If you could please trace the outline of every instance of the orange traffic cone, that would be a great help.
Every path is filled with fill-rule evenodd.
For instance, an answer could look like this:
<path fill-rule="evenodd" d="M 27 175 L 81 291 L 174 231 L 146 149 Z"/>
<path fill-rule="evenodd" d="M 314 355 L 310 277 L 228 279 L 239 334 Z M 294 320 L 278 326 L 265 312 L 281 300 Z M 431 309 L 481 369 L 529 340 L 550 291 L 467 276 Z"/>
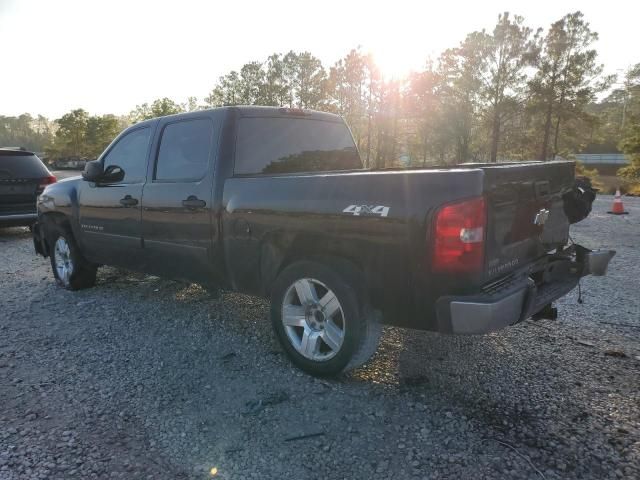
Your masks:
<path fill-rule="evenodd" d="M 621 215 L 628 214 L 629 212 L 624 210 L 624 209 L 619 188 L 616 191 L 612 209 L 613 210 L 606 212 L 610 214 Z"/>

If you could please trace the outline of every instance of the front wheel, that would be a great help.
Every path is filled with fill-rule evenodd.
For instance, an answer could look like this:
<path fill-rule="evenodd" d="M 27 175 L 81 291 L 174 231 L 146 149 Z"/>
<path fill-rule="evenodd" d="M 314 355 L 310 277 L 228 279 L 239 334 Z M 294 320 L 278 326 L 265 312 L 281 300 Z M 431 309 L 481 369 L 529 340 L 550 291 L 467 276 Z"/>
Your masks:
<path fill-rule="evenodd" d="M 66 227 L 56 224 L 50 224 L 47 228 L 47 233 L 50 257 L 51 264 L 54 276 L 58 284 L 69 290 L 77 290 L 94 286 L 96 281 L 97 268 L 96 265 L 89 263 L 81 254 L 73 236 Z"/>
<path fill-rule="evenodd" d="M 271 317 L 274 330 L 282 346 L 295 365 L 313 375 L 324 376 L 333 375 L 353 369 L 365 363 L 376 350 L 381 332 L 379 317 L 370 307 L 367 300 L 352 284 L 358 277 L 336 268 L 330 268 L 317 262 L 301 261 L 288 266 L 277 278 L 272 290 L 271 301 Z"/>

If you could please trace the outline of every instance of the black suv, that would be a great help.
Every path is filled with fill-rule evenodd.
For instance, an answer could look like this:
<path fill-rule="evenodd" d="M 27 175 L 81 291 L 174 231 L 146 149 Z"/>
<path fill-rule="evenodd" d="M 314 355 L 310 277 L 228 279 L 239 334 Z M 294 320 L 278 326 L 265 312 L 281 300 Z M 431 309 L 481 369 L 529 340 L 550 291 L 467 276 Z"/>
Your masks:
<path fill-rule="evenodd" d="M 56 182 L 56 179 L 38 157 L 33 153 L 20 148 L 0 148 L 0 227 L 19 226 L 30 226 L 35 223 L 37 216 L 36 202 L 37 198 L 47 185 Z"/>

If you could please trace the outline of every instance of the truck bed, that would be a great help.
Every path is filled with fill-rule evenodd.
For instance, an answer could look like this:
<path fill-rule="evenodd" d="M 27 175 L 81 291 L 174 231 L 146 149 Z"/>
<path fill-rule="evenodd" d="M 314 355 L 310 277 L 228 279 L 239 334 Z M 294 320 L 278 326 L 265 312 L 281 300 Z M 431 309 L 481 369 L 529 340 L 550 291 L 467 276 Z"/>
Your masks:
<path fill-rule="evenodd" d="M 424 317 L 424 306 L 431 304 L 444 292 L 467 292 L 505 276 L 566 242 L 569 224 L 563 211 L 562 197 L 573 185 L 574 162 L 525 162 L 510 164 L 470 165 L 453 168 L 337 172 L 233 177 L 225 182 L 222 203 L 222 231 L 234 232 L 223 239 L 227 269 L 233 288 L 256 293 L 273 278 L 282 259 L 293 252 L 303 256 L 314 252 L 339 253 L 364 266 L 372 296 L 379 305 L 392 305 L 391 323 L 403 325 L 408 318 Z M 434 213 L 444 205 L 463 199 L 485 195 L 487 200 L 488 220 L 485 265 L 479 274 L 464 276 L 433 275 L 430 268 L 432 242 L 430 238 Z M 542 226 L 533 224 L 538 211 L 549 209 L 548 222 Z M 260 276 L 255 275 L 256 264 L 260 269 Z"/>

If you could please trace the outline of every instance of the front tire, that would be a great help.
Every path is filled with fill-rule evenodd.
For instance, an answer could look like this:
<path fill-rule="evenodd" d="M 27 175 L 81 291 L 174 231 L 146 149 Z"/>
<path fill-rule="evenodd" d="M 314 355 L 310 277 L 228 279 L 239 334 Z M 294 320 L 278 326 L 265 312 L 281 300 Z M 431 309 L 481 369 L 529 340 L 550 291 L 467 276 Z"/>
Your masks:
<path fill-rule="evenodd" d="M 47 236 L 49 248 L 50 260 L 54 276 L 59 285 L 69 290 L 76 290 L 93 287 L 96 281 L 97 266 L 87 261 L 82 255 L 71 232 L 63 226 L 56 224 L 49 224 L 47 227 Z"/>
<path fill-rule="evenodd" d="M 365 295 L 360 293 L 354 286 L 360 277 L 347 269 L 331 268 L 317 262 L 299 261 L 285 268 L 275 281 L 271 294 L 271 319 L 274 330 L 281 345 L 294 364 L 309 374 L 317 376 L 332 376 L 359 367 L 371 357 L 377 348 L 381 332 L 381 325 L 377 313 L 372 310 Z"/>

